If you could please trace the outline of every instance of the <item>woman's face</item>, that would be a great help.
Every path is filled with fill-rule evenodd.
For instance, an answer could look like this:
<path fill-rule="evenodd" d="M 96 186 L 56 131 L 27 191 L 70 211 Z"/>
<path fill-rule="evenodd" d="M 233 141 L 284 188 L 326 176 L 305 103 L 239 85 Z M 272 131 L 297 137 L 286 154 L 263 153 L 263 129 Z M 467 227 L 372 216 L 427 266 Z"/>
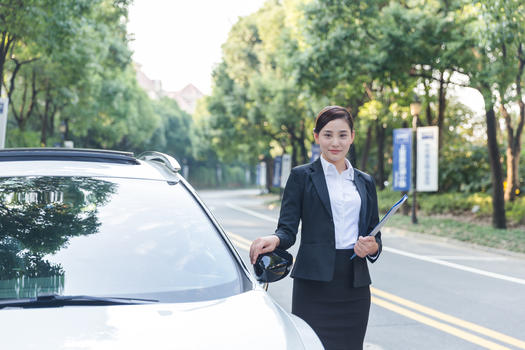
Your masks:
<path fill-rule="evenodd" d="M 332 163 L 338 163 L 345 160 L 344 159 L 354 139 L 354 132 L 350 130 L 349 124 L 342 117 L 329 122 L 320 130 L 319 134 L 315 133 L 314 134 L 315 141 L 320 145 L 320 150 L 326 160 Z"/>

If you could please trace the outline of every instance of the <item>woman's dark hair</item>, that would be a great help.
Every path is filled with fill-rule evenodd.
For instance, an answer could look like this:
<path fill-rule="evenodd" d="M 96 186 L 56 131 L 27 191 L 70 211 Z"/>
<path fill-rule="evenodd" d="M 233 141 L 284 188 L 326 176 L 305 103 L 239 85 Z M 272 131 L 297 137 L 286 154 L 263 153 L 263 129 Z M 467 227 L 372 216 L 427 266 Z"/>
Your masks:
<path fill-rule="evenodd" d="M 353 119 L 350 113 L 346 108 L 339 106 L 327 106 L 322 109 L 317 116 L 315 121 L 315 125 L 314 132 L 318 134 L 324 127 L 328 123 L 336 119 L 345 119 L 349 126 L 351 131 L 353 131 Z"/>

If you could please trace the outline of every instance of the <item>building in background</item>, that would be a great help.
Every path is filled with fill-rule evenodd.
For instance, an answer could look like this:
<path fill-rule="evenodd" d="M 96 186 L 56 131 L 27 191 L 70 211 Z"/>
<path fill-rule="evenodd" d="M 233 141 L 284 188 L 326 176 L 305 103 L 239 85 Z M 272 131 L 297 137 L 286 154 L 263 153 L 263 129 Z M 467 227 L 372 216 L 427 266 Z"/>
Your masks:
<path fill-rule="evenodd" d="M 138 63 L 134 62 L 134 65 L 136 72 L 137 81 L 139 85 L 148 95 L 152 99 L 158 99 L 165 96 L 174 99 L 178 104 L 181 109 L 192 115 L 195 110 L 197 101 L 205 95 L 191 83 L 179 91 L 169 92 L 162 89 L 162 84 L 160 80 L 154 80 L 149 78 L 141 69 L 142 66 Z"/>
<path fill-rule="evenodd" d="M 139 85 L 148 95 L 152 99 L 158 99 L 165 95 L 162 89 L 162 84 L 160 80 L 152 80 L 141 70 L 142 66 L 138 63 L 134 62 L 134 69 L 135 67 L 137 81 Z"/>
<path fill-rule="evenodd" d="M 187 112 L 191 114 L 195 111 L 196 105 L 198 100 L 205 95 L 192 84 L 189 84 L 181 90 L 174 92 L 167 92 L 165 95 L 176 100 L 180 108 Z"/>

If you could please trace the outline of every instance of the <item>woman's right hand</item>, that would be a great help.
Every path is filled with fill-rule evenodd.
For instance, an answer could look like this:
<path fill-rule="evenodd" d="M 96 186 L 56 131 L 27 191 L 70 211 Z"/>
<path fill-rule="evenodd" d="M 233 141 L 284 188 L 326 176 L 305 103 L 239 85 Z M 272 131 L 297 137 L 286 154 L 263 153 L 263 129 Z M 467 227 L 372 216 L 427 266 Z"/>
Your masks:
<path fill-rule="evenodd" d="M 268 236 L 260 237 L 253 241 L 250 248 L 250 259 L 252 264 L 255 264 L 257 257 L 261 254 L 268 253 L 274 251 L 278 246 L 281 240 L 275 235 L 270 235 Z"/>

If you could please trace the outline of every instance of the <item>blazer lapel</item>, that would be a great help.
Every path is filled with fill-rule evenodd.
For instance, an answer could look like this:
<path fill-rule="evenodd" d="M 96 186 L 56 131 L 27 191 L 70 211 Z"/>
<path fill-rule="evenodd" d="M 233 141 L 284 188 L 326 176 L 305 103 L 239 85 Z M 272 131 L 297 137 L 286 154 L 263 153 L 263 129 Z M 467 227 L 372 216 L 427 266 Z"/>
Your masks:
<path fill-rule="evenodd" d="M 321 161 L 319 157 L 317 160 L 313 162 L 311 167 L 312 171 L 310 175 L 313 183 L 317 191 L 321 201 L 325 208 L 328 212 L 331 218 L 332 214 L 329 196 L 328 190 L 327 188 L 325 176 L 323 171 Z"/>
<path fill-rule="evenodd" d="M 361 198 L 361 202 L 359 218 L 359 235 L 367 235 L 366 228 L 363 226 L 365 222 L 365 217 L 367 205 L 367 201 L 366 186 L 361 176 L 358 172 L 354 170 L 354 181 L 358 192 Z"/>

